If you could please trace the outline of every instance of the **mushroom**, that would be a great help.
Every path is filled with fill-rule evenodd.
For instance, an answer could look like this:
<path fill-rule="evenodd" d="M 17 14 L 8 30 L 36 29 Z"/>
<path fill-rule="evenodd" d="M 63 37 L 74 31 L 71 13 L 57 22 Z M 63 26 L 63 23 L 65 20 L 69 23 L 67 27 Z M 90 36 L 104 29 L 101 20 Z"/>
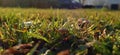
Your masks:
<path fill-rule="evenodd" d="M 82 27 L 87 27 L 90 22 L 88 22 L 90 21 L 84 18 L 79 18 L 77 21 L 79 27 L 84 28 Z"/>

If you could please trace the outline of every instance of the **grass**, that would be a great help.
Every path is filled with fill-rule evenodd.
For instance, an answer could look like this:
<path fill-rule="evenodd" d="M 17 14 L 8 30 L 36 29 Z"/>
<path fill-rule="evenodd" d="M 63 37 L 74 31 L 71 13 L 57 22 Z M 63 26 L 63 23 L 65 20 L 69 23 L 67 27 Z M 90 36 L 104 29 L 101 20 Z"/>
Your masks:
<path fill-rule="evenodd" d="M 76 54 L 80 55 L 85 54 L 96 54 L 107 55 L 109 54 L 114 55 L 118 55 L 120 54 L 119 50 L 120 42 L 120 15 L 119 17 L 120 11 L 103 10 L 97 9 L 74 9 L 70 10 L 66 9 L 47 9 L 23 8 L 0 8 L 0 38 L 1 52 L 6 50 L 7 49 L 16 45 L 35 42 L 33 43 L 33 48 L 26 54 L 29 55 L 29 54 L 32 55 L 37 50 L 39 51 L 38 54 L 39 55 L 46 53 L 47 50 L 51 50 L 46 54 L 51 55 L 56 54 L 60 51 L 67 49 L 69 49 L 71 54 Z M 79 18 L 84 18 L 90 21 L 86 24 L 87 26 L 80 27 L 82 25 L 78 26 L 78 22 L 77 22 Z M 37 43 L 41 42 L 40 43 L 40 44 Z M 39 49 L 40 48 L 42 49 Z"/>

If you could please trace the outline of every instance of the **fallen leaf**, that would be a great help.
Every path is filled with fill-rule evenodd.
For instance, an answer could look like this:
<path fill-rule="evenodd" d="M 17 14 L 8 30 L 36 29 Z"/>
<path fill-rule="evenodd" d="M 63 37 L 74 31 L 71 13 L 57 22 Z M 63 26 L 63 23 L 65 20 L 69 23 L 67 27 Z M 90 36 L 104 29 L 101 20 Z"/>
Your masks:
<path fill-rule="evenodd" d="M 27 54 L 25 53 L 29 52 L 30 49 L 28 49 L 32 47 L 32 44 L 19 44 L 21 45 L 17 45 L 5 50 L 3 53 L 3 55 L 8 55 L 21 54 Z"/>
<path fill-rule="evenodd" d="M 57 55 L 70 55 L 70 50 L 66 49 L 68 50 L 63 50 L 57 53 Z"/>

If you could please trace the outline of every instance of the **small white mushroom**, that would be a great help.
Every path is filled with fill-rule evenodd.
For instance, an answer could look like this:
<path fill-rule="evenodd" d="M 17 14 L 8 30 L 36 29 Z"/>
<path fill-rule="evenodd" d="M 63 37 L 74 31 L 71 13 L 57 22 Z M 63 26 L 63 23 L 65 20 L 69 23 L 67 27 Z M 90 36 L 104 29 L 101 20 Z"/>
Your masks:
<path fill-rule="evenodd" d="M 26 21 L 28 22 L 24 22 L 24 24 L 26 27 L 30 27 L 33 23 L 33 21 Z"/>
<path fill-rule="evenodd" d="M 77 22 L 78 22 L 78 26 L 83 27 L 87 27 L 90 22 L 88 22 L 90 21 L 84 18 L 79 18 Z"/>

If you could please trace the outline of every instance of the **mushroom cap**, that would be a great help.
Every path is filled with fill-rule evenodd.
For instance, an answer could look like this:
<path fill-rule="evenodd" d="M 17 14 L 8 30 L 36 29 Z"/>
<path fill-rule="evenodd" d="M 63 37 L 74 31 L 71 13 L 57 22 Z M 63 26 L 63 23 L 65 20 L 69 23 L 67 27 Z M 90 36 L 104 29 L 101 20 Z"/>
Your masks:
<path fill-rule="evenodd" d="M 89 23 L 89 20 L 88 20 L 84 18 L 79 18 L 78 21 L 79 24 L 88 23 Z"/>

